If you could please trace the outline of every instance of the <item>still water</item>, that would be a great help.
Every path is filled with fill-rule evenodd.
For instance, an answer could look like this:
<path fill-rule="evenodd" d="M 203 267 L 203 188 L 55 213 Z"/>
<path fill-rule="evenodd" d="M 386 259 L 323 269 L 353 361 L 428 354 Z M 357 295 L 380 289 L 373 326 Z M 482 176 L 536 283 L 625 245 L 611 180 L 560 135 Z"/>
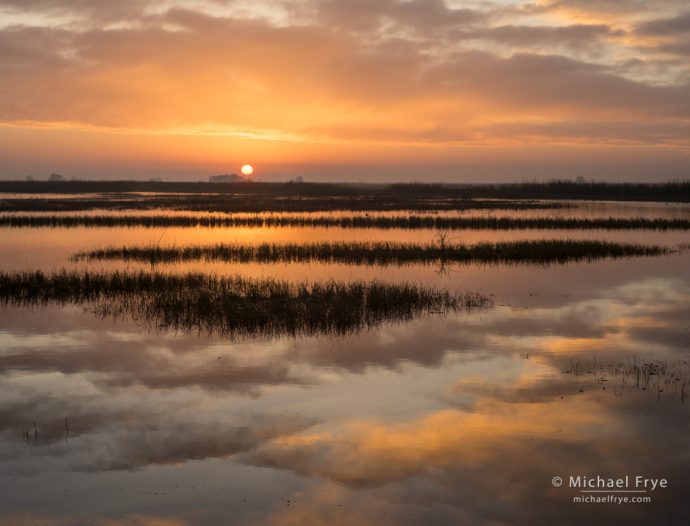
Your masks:
<path fill-rule="evenodd" d="M 327 264 L 253 264 L 191 263 L 160 266 L 166 273 L 187 270 L 304 280 L 378 279 L 393 282 L 409 281 L 494 295 L 494 309 L 427 316 L 343 336 L 329 336 L 227 339 L 220 336 L 159 331 L 126 319 L 101 318 L 80 305 L 0 308 L 0 525 L 204 525 L 591 524 L 682 524 L 689 514 L 690 434 L 690 254 L 684 254 L 549 266 L 488 265 L 373 267 Z M 433 231 L 309 229 L 211 229 L 0 229 L 0 270 L 148 267 L 136 264 L 71 262 L 73 252 L 114 244 L 148 244 L 164 235 L 162 244 L 281 241 L 360 240 L 431 241 Z M 670 245 L 690 242 L 687 232 L 611 231 L 462 231 L 458 241 L 569 238 L 651 242 Z M 639 493 L 614 493 L 619 497 L 650 497 L 651 503 L 573 502 L 574 497 L 610 495 L 569 487 L 570 477 L 636 478 L 667 479 L 667 487 Z M 654 217 L 685 217 L 688 208 L 650 204 L 643 212 Z M 641 216 L 640 205 L 609 204 L 604 215 Z M 562 477 L 564 485 L 554 488 L 553 477 Z"/>

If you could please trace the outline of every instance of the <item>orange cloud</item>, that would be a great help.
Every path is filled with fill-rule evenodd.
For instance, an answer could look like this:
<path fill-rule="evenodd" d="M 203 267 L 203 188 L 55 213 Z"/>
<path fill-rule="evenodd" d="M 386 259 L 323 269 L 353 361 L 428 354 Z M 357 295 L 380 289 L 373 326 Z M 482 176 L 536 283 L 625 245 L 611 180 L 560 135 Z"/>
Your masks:
<path fill-rule="evenodd" d="M 185 162 L 190 167 L 209 159 L 218 161 L 237 151 L 277 164 L 337 164 L 340 158 L 353 164 L 397 158 L 400 149 L 418 164 L 458 164 L 468 152 L 484 162 L 497 159 L 516 160 L 508 154 L 478 150 L 486 148 L 540 148 L 587 147 L 582 158 L 596 160 L 594 149 L 609 148 L 607 158 L 617 165 L 615 147 L 651 147 L 658 161 L 675 163 L 671 174 L 688 167 L 690 100 L 687 61 L 658 59 L 683 47 L 682 16 L 654 22 L 655 14 L 642 7 L 630 10 L 632 19 L 622 30 L 611 13 L 619 3 L 553 2 L 511 8 L 456 9 L 443 2 L 399 1 L 352 3 L 312 0 L 298 7 L 275 0 L 253 14 L 201 5 L 195 10 L 153 1 L 141 4 L 126 2 L 116 9 L 90 3 L 1 1 L 0 5 L 26 22 L 0 27 L 0 120 L 16 151 L 17 165 L 31 157 L 28 135 L 39 141 L 44 135 L 36 127 L 66 132 L 56 148 L 108 162 L 110 150 L 138 166 Z M 87 131 L 94 144 L 77 152 L 66 139 L 74 128 Z M 596 13 L 597 21 L 553 21 L 552 14 L 571 11 Z M 74 19 L 69 23 L 39 22 L 55 12 Z M 532 166 L 539 164 L 549 152 L 530 154 Z M 141 134 L 148 136 L 146 148 L 135 146 Z M 100 132 L 121 135 L 116 139 L 95 136 Z"/>

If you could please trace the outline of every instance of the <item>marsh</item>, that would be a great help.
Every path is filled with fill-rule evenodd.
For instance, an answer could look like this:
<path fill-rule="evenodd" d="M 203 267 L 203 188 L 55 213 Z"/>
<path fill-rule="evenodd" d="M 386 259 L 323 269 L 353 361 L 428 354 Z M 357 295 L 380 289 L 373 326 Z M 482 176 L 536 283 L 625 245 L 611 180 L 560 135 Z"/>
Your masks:
<path fill-rule="evenodd" d="M 27 514 L 36 523 L 80 524 L 120 517 L 177 524 L 265 523 L 348 519 L 360 524 L 534 523 L 532 509 L 558 523 L 562 518 L 624 524 L 642 515 L 672 523 L 685 513 L 688 467 L 684 455 L 688 423 L 690 266 L 687 228 L 658 229 L 653 225 L 690 222 L 690 207 L 680 204 L 569 202 L 554 210 L 551 217 L 579 227 L 568 230 L 541 228 L 541 221 L 527 229 L 463 225 L 463 230 L 445 231 L 421 223 L 418 229 L 399 224 L 357 226 L 341 222 L 397 217 L 398 211 L 299 213 L 299 222 L 240 223 L 206 224 L 217 212 L 197 212 L 194 225 L 170 223 L 180 217 L 167 209 L 146 211 L 151 223 L 141 224 L 139 209 L 83 217 L 113 217 L 111 224 L 14 223 L 28 212 L 4 212 L 0 256 L 0 471 L 2 520 L 13 525 Z M 637 476 L 669 479 L 642 508 L 612 504 L 578 505 L 579 488 L 553 487 L 551 478 Z M 540 217 L 543 211 L 494 202 L 491 212 L 518 222 Z M 438 218 L 481 219 L 482 211 L 440 211 Z M 572 222 L 600 220 L 617 228 L 592 228 Z M 70 218 L 73 210 L 34 216 Z"/>

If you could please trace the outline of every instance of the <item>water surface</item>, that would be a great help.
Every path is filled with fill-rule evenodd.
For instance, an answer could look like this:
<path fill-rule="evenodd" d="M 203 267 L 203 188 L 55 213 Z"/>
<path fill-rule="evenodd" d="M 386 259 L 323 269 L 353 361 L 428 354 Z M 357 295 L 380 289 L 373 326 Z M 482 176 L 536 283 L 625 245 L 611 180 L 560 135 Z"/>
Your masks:
<path fill-rule="evenodd" d="M 494 265 L 371 267 L 325 264 L 238 264 L 204 263 L 161 265 L 164 272 L 198 271 L 296 280 L 377 279 L 394 283 L 407 281 L 495 295 L 493 310 L 429 315 L 343 336 L 226 338 L 203 334 L 159 331 L 126 318 L 100 317 L 81 305 L 0 308 L 0 524 L 200 525 L 258 524 L 681 524 L 690 512 L 687 496 L 690 479 L 688 383 L 690 379 L 690 254 L 548 266 Z M 431 241 L 436 231 L 275 228 L 215 229 L 0 229 L 0 269 L 116 268 L 147 269 L 147 264 L 70 262 L 73 252 L 114 244 L 184 243 L 352 240 Z M 665 477 L 670 487 L 650 493 L 651 503 L 589 504 L 572 502 L 579 491 L 551 485 L 553 476 Z M 462 231 L 460 242 L 566 237 L 674 244 L 690 242 L 687 232 L 610 231 Z M 579 205 L 574 213 L 663 217 L 688 214 L 682 206 L 618 204 Z M 664 371 L 638 378 L 632 371 L 656 363 Z"/>

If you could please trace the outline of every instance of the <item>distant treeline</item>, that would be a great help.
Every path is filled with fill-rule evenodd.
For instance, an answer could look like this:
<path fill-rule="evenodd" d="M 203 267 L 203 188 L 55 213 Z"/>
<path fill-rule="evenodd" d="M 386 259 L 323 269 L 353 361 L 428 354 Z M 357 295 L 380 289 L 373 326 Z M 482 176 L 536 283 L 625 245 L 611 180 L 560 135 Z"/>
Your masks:
<path fill-rule="evenodd" d="M 690 180 L 684 181 L 657 183 L 625 183 L 579 182 L 557 180 L 546 182 L 532 182 L 497 184 L 385 184 L 275 183 L 243 182 L 237 183 L 134 181 L 0 181 L 0 193 L 58 193 L 65 194 L 94 193 L 163 192 L 184 193 L 203 193 L 263 195 L 338 196 L 404 196 L 408 195 L 444 198 L 560 199 L 690 202 Z"/>
<path fill-rule="evenodd" d="M 234 227 L 314 227 L 337 228 L 418 229 L 452 230 L 475 229 L 508 230 L 525 229 L 570 230 L 607 229 L 616 230 L 690 230 L 690 219 L 642 218 L 591 218 L 532 217 L 528 218 L 502 217 L 451 217 L 427 215 L 370 216 L 366 215 L 346 216 L 315 216 L 311 215 L 295 216 L 261 215 L 238 216 L 158 215 L 153 216 L 111 215 L 0 215 L 0 226 L 20 228 L 35 227 L 144 227 L 152 228 L 165 227 L 206 227 L 211 228 Z"/>
<path fill-rule="evenodd" d="M 389 191 L 405 193 L 413 192 L 420 196 L 446 191 L 468 198 L 521 199 L 557 199 L 590 200 L 680 202 L 690 202 L 690 179 L 685 181 L 654 183 L 626 183 L 580 182 L 557 180 L 545 182 L 535 182 L 465 185 L 454 186 L 438 184 L 393 184 Z"/>
<path fill-rule="evenodd" d="M 196 273 L 180 274 L 165 274 L 154 272 L 99 272 L 62 270 L 51 274 L 40 271 L 0 272 L 0 302 L 11 305 L 30 306 L 76 304 L 86 306 L 99 316 L 131 319 L 156 329 L 217 334 L 238 337 L 328 334 L 347 334 L 389 322 L 409 320 L 424 314 L 438 314 L 493 307 L 493 297 L 474 293 L 458 293 L 410 283 L 391 284 L 375 281 L 295 283 L 267 278 L 247 278 L 240 276 L 219 276 Z"/>
<path fill-rule="evenodd" d="M 651 256 L 671 253 L 673 249 L 659 246 L 590 240 L 543 240 L 485 243 L 471 245 L 447 244 L 439 239 L 437 243 L 423 244 L 383 242 L 287 243 L 263 243 L 255 245 L 226 244 L 204 245 L 187 245 L 180 247 L 136 246 L 109 247 L 75 254 L 74 260 L 119 260 L 144 262 L 149 264 L 196 261 L 253 262 L 269 263 L 284 262 L 309 262 L 313 261 L 362 265 L 397 265 L 419 263 L 523 263 L 542 264 L 638 256 Z"/>

